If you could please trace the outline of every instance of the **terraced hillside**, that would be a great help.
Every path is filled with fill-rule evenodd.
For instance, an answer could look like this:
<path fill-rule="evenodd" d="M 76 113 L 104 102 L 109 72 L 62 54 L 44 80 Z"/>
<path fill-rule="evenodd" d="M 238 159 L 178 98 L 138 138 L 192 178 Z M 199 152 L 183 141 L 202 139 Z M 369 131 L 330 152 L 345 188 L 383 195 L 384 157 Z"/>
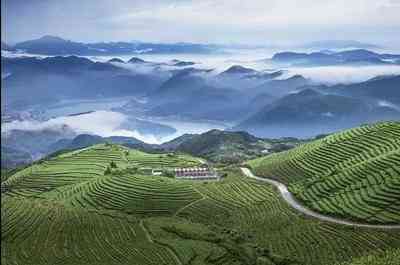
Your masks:
<path fill-rule="evenodd" d="M 385 122 L 372 125 L 368 125 L 338 133 L 282 153 L 276 154 L 250 161 L 248 164 L 256 175 L 275 179 L 288 185 L 290 190 L 298 199 L 309 207 L 322 213 L 370 223 L 379 223 L 383 224 L 400 223 L 400 122 Z"/>
<path fill-rule="evenodd" d="M 362 228 L 357 229 L 324 223 L 305 218 L 285 203 L 272 187 L 243 176 L 237 167 L 220 168 L 220 173 L 226 176 L 219 182 L 200 182 L 180 181 L 166 177 L 144 175 L 138 167 L 168 167 L 196 165 L 200 160 L 187 155 L 159 154 L 148 154 L 116 145 L 97 145 L 92 147 L 62 154 L 19 171 L 2 183 L 2 239 L 1 258 L 2 264 L 51 265 L 55 264 L 76 265 L 82 264 L 177 265 L 201 264 L 236 265 L 270 264 L 281 265 L 335 265 L 347 262 L 359 262 L 363 256 L 389 251 L 388 258 L 376 256 L 377 260 L 392 258 L 390 249 L 400 249 L 400 231 L 373 230 Z"/>
<path fill-rule="evenodd" d="M 31 200 L 7 197 L 2 199 L 2 238 L 2 264 L 30 264 L 34 265 L 45 264 L 102 264 L 106 265 L 113 264 L 176 264 L 175 258 L 167 248 L 151 242 L 147 240 L 146 233 L 138 221 L 133 216 L 121 215 L 112 212 L 92 211 L 68 207 L 54 202 L 38 200 Z"/>
<path fill-rule="evenodd" d="M 381 251 L 392 247 L 400 249 L 400 231 L 388 231 L 346 227 L 317 221 L 306 218 L 290 207 L 280 196 L 273 187 L 245 177 L 236 169 L 228 170 L 228 178 L 221 182 L 194 186 L 197 190 L 203 194 L 204 199 L 190 205 L 183 210 L 177 215 L 195 222 L 226 227 L 238 232 L 244 232 L 251 236 L 255 243 L 268 249 L 273 253 L 296 261 L 300 264 L 322 264 L 327 265 L 361 256 L 375 250 Z M 209 213 L 213 213 L 212 218 Z"/>
<path fill-rule="evenodd" d="M 16 194 L 37 196 L 40 193 L 52 191 L 58 192 L 65 189 L 78 188 L 81 183 L 87 184 L 91 181 L 103 181 L 104 173 L 109 166 L 114 162 L 117 169 L 121 169 L 146 167 L 161 168 L 167 165 L 170 167 L 189 167 L 199 165 L 201 161 L 188 155 L 166 154 L 149 154 L 135 150 L 116 145 L 101 144 L 71 152 L 65 153 L 49 160 L 43 160 L 18 172 L 2 183 L 11 193 Z"/>
<path fill-rule="evenodd" d="M 270 261 L 274 264 L 283 264 L 278 257 L 265 251 L 261 248 L 257 251 L 247 244 L 249 240 L 235 241 L 233 235 L 223 230 L 213 230 L 200 223 L 194 224 L 177 217 L 179 212 L 204 199 L 202 194 L 189 182 L 176 180 L 166 177 L 143 176 L 140 167 L 182 167 L 199 165 L 200 159 L 185 155 L 163 154 L 148 154 L 115 145 L 98 145 L 77 151 L 62 154 L 19 171 L 2 183 L 2 244 L 2 263 L 7 264 L 175 264 L 205 264 L 205 259 L 217 262 L 212 264 L 251 264 L 258 259 Z M 185 246 L 202 245 L 200 257 Z M 189 233 L 191 238 L 186 238 Z"/>

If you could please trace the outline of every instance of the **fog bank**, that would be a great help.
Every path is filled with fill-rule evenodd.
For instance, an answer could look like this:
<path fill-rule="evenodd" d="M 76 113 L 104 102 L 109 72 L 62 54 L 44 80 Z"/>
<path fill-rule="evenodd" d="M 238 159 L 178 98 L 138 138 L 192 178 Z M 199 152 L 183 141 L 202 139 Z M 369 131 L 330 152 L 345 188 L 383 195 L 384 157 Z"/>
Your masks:
<path fill-rule="evenodd" d="M 154 144 L 160 143 L 161 139 L 155 135 L 148 134 L 144 135 L 135 130 L 129 129 L 130 130 L 124 128 L 124 123 L 128 121 L 128 117 L 121 113 L 109 111 L 96 111 L 91 113 L 74 116 L 64 116 L 51 119 L 43 122 L 35 120 L 13 121 L 2 125 L 2 134 L 15 130 L 35 131 L 48 130 L 53 130 L 60 131 L 66 127 L 78 134 L 92 134 L 104 137 L 115 136 L 120 136 L 133 137 L 144 142 Z"/>

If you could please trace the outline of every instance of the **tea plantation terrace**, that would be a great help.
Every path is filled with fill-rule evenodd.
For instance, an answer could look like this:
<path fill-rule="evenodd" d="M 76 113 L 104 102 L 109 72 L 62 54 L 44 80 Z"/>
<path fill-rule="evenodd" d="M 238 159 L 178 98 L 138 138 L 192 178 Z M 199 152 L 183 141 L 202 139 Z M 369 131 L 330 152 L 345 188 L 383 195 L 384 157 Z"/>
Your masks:
<path fill-rule="evenodd" d="M 400 122 L 384 122 L 372 125 L 367 125 L 328 136 L 285 152 L 279 153 L 249 161 L 247 164 L 254 174 L 261 177 L 274 179 L 288 186 L 289 191 L 295 196 L 297 200 L 312 209 L 323 214 L 365 223 L 375 224 L 400 225 Z"/>
<path fill-rule="evenodd" d="M 19 170 L 2 182 L 1 205 L 2 234 L 1 263 L 8 265 L 54 265 L 222 265 L 397 265 L 400 246 L 400 230 L 345 226 L 308 217 L 289 205 L 270 184 L 246 177 L 237 166 L 218 166 L 218 173 L 225 176 L 218 181 L 182 181 L 174 177 L 174 168 L 200 168 L 204 162 L 193 156 L 182 154 L 150 154 L 116 145 L 102 144 L 75 151 L 62 153 Z M 398 212 L 399 149 L 400 123 L 379 123 L 342 132 L 276 155 L 269 155 L 247 163 L 256 176 L 275 179 L 285 184 L 296 198 L 310 198 L 300 202 L 321 214 L 351 220 L 356 216 L 362 217 L 360 221 L 373 224 L 388 225 L 399 225 Z M 143 172 L 139 168 L 162 169 L 164 174 L 158 176 Z M 331 211 L 318 210 L 324 206 Z"/>

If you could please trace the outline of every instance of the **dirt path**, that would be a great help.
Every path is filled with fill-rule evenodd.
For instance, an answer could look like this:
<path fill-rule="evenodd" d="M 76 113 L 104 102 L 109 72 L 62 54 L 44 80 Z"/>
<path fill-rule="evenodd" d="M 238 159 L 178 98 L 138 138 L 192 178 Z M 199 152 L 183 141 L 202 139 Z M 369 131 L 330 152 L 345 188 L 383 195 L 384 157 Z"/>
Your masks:
<path fill-rule="evenodd" d="M 186 209 L 191 206 L 207 198 L 203 197 L 201 198 L 196 200 L 188 204 L 177 210 L 175 214 L 174 213 L 174 217 L 178 216 L 178 214 Z"/>
<path fill-rule="evenodd" d="M 142 228 L 146 235 L 146 237 L 150 243 L 156 244 L 158 244 L 154 242 L 150 233 L 147 229 L 147 228 L 144 223 L 144 221 L 142 218 L 139 223 L 139 226 Z M 176 254 L 172 249 L 171 247 L 166 245 L 161 245 L 166 248 L 171 255 L 173 256 L 176 261 L 178 265 L 183 265 L 183 264 L 179 258 Z"/>
<path fill-rule="evenodd" d="M 145 234 L 147 239 L 150 243 L 154 243 L 154 241 L 153 241 L 151 236 L 144 224 L 143 221 L 143 219 L 141 219 L 139 223 L 140 228 L 141 227 Z"/>
<path fill-rule="evenodd" d="M 277 181 L 270 179 L 266 178 L 262 178 L 254 175 L 248 168 L 241 168 L 242 172 L 248 177 L 261 181 L 266 182 L 278 188 L 279 191 L 284 200 L 293 208 L 308 216 L 310 216 L 323 221 L 344 225 L 351 226 L 368 228 L 379 229 L 400 229 L 400 225 L 377 225 L 361 223 L 341 219 L 329 216 L 326 216 L 314 211 L 307 208 L 300 204 L 288 190 L 285 185 Z"/>

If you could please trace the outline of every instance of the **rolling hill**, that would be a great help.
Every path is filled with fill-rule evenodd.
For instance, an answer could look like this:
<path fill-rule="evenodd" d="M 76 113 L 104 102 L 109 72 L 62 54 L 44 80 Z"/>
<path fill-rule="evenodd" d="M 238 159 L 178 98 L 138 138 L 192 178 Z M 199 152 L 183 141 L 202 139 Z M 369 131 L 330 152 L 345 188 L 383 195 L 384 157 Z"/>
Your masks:
<path fill-rule="evenodd" d="M 1 138 L 5 141 L 2 147 L 2 169 L 10 169 L 27 164 L 44 157 L 55 152 L 67 150 L 74 150 L 87 147 L 98 144 L 104 143 L 119 144 L 130 148 L 134 148 L 153 153 L 168 152 L 181 152 L 204 158 L 211 162 L 220 163 L 238 163 L 246 160 L 255 158 L 267 153 L 272 153 L 287 150 L 306 141 L 293 138 L 269 139 L 258 138 L 245 132 L 236 132 L 217 130 L 216 129 L 200 134 L 185 134 L 163 144 L 147 144 L 135 138 L 131 137 L 114 136 L 110 137 L 102 137 L 97 135 L 85 134 L 63 138 L 62 134 L 53 136 L 52 131 L 33 134 L 18 132 L 14 132 L 14 137 L 10 138 Z M 48 139 L 44 142 L 40 139 Z"/>
<path fill-rule="evenodd" d="M 72 139 L 62 139 L 53 144 L 50 148 L 51 148 L 52 152 L 65 149 L 70 150 L 74 150 L 83 148 L 98 144 L 104 143 L 132 145 L 146 145 L 145 143 L 135 138 L 131 137 L 114 136 L 110 137 L 103 137 L 95 135 L 81 134 Z"/>
<path fill-rule="evenodd" d="M 246 132 L 235 132 L 216 130 L 217 129 L 200 134 L 184 135 L 175 139 L 170 142 L 165 143 L 160 146 L 165 149 L 186 153 L 204 158 L 212 162 L 219 163 L 237 163 L 260 156 L 266 153 L 272 153 L 290 149 L 304 141 L 294 138 L 266 139 L 258 138 Z"/>
<path fill-rule="evenodd" d="M 176 265 L 200 264 L 241 265 L 265 264 L 272 265 L 335 265 L 340 262 L 358 262 L 363 256 L 400 246 L 400 234 L 396 231 L 389 231 L 360 228 L 354 229 L 304 218 L 282 201 L 272 187 L 244 177 L 236 167 L 219 168 L 224 178 L 217 182 L 201 182 L 179 181 L 168 177 L 147 175 L 139 167 L 185 167 L 199 165 L 198 159 L 187 155 L 161 154 L 149 154 L 117 145 L 101 144 L 91 147 L 59 154 L 15 173 L 2 183 L 2 254 L 2 264 L 50 264 L 59 263 L 71 265 L 85 264 Z M 377 256 L 381 260 L 386 258 Z"/>
<path fill-rule="evenodd" d="M 371 223 L 387 224 L 400 222 L 400 122 L 384 122 L 371 125 L 367 125 L 328 136 L 288 151 L 247 162 L 256 175 L 275 179 L 288 185 L 290 190 L 298 200 L 313 209 L 324 214 Z"/>

